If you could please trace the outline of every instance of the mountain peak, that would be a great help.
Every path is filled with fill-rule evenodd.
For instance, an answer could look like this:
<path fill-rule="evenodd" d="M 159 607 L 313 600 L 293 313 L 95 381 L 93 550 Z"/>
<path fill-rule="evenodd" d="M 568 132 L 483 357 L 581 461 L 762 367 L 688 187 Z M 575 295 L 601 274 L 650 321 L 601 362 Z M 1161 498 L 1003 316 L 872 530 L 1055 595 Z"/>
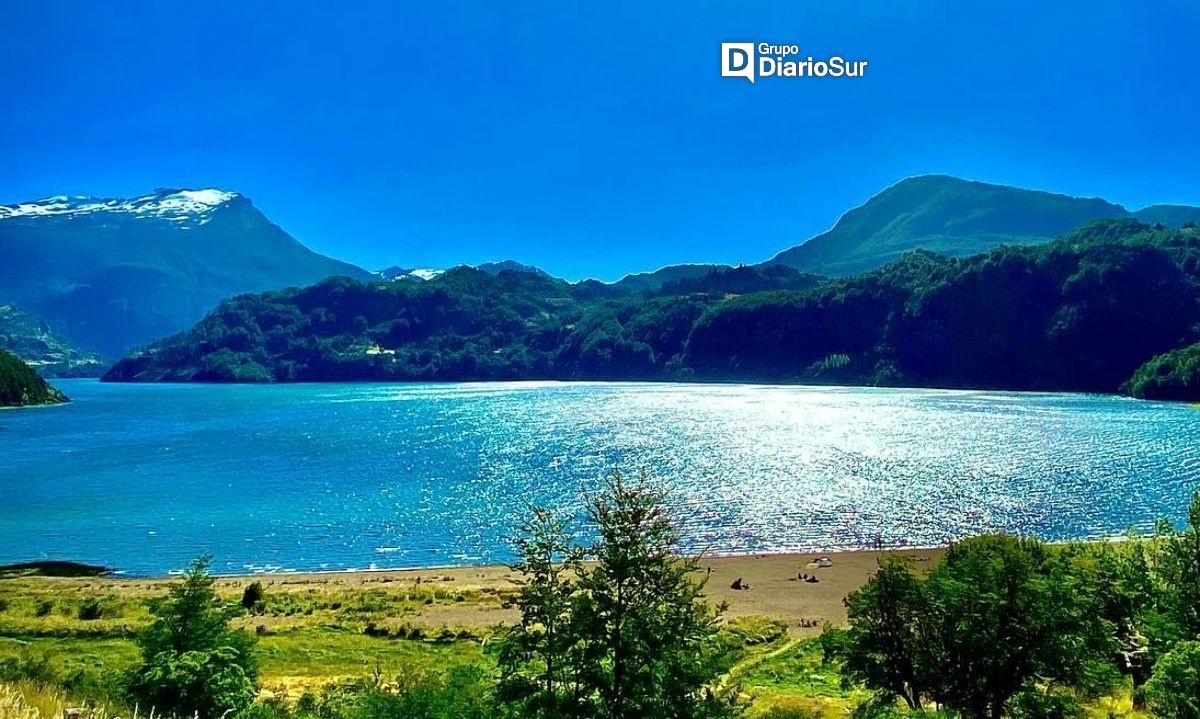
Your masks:
<path fill-rule="evenodd" d="M 1093 219 L 1129 215 L 1126 209 L 1098 198 L 1078 198 L 1067 195 L 963 179 L 947 175 L 934 174 L 907 177 L 869 198 L 866 202 L 842 215 L 831 229 L 777 255 L 765 264 L 783 264 L 803 271 L 835 276 L 849 275 L 879 267 L 913 250 L 922 249 L 952 256 L 968 256 L 1005 244 L 1017 245 L 1046 243 L 1071 229 Z"/>
<path fill-rule="evenodd" d="M 237 193 L 216 188 L 188 189 L 159 188 L 152 193 L 132 198 L 105 198 L 59 195 L 11 205 L 0 205 L 0 220 L 12 218 L 57 216 L 74 217 L 101 214 L 117 214 L 147 219 L 156 219 L 174 222 L 196 221 L 196 224 L 204 224 L 215 209 L 244 196 Z"/>

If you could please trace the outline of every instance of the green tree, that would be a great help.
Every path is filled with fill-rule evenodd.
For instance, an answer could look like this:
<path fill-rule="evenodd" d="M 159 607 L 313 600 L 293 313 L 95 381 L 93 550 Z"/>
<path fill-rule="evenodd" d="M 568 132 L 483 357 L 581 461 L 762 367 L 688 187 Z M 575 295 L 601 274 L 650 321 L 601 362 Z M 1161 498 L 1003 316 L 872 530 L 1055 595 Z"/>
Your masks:
<path fill-rule="evenodd" d="M 907 562 L 894 560 L 883 562 L 876 573 L 865 586 L 847 596 L 846 603 L 850 625 L 842 651 L 845 658 L 844 667 L 848 675 L 879 691 L 886 699 L 902 698 L 910 709 L 922 709 L 922 699 L 929 694 L 929 685 L 922 676 L 920 623 L 927 611 L 927 600 L 922 582 Z"/>
<path fill-rule="evenodd" d="M 1165 609 L 1182 631 L 1182 636 L 1193 637 L 1200 636 L 1200 490 L 1193 494 L 1188 513 L 1188 527 L 1182 532 L 1164 531 L 1165 537 L 1155 568 L 1160 573 L 1162 582 L 1167 588 Z"/>
<path fill-rule="evenodd" d="M 728 715 L 736 712 L 729 701 L 713 694 L 712 687 L 722 672 L 717 636 L 720 607 L 714 607 L 703 598 L 704 581 L 697 581 L 698 561 L 677 556 L 678 533 L 666 513 L 661 492 L 648 486 L 644 476 L 632 484 L 616 473 L 603 492 L 591 499 L 588 513 L 598 535 L 588 554 L 595 561 L 582 571 L 574 615 L 586 646 L 584 678 L 596 695 L 596 716 L 612 719 L 679 719 Z"/>
<path fill-rule="evenodd" d="M 926 676 L 937 678 L 930 697 L 970 719 L 1000 719 L 1010 699 L 1036 680 L 1072 685 L 1081 681 L 1091 661 L 1099 656 L 1108 657 L 1115 653 L 1114 629 L 1085 599 L 1090 588 L 1082 585 L 1068 554 L 1047 548 L 1035 540 L 1001 536 L 980 536 L 951 545 L 943 562 L 930 575 L 925 586 L 929 600 L 928 629 L 923 631 Z"/>
<path fill-rule="evenodd" d="M 535 512 L 518 547 L 522 560 L 515 566 L 525 580 L 517 602 L 523 619 L 505 635 L 499 657 L 501 676 L 498 697 L 505 711 L 514 716 L 613 719 L 691 719 L 732 716 L 739 712 L 731 701 L 716 694 L 713 687 L 724 669 L 722 648 L 717 636 L 720 609 L 705 601 L 696 560 L 676 556 L 678 536 L 664 508 L 662 494 L 642 480 L 630 483 L 617 473 L 601 493 L 590 499 L 588 515 L 597 539 L 584 550 L 569 540 L 563 524 L 543 511 Z"/>
<path fill-rule="evenodd" d="M 152 607 L 153 623 L 136 638 L 142 657 L 142 664 L 133 670 L 130 680 L 130 691 L 136 701 L 154 708 L 161 714 L 213 717 L 227 716 L 245 710 L 252 702 L 256 692 L 256 670 L 252 639 L 248 634 L 230 628 L 228 623 L 238 608 L 225 605 L 215 593 L 213 580 L 208 573 L 210 558 L 206 556 L 193 561 L 181 579 L 171 587 L 167 596 Z"/>
<path fill-rule="evenodd" d="M 581 568 L 582 550 L 572 543 L 563 521 L 544 509 L 536 508 L 517 541 L 519 561 L 511 567 L 521 576 L 521 591 L 514 602 L 521 615 L 520 622 L 505 631 L 498 657 L 500 672 L 498 698 L 515 717 L 562 717 L 582 714 L 584 705 L 583 688 L 578 673 L 580 639 L 572 626 L 572 608 L 577 599 L 575 581 Z"/>
<path fill-rule="evenodd" d="M 1185 641 L 1180 643 L 1156 663 L 1153 674 L 1145 686 L 1144 693 L 1155 716 L 1164 719 L 1200 719 L 1200 641 Z"/>

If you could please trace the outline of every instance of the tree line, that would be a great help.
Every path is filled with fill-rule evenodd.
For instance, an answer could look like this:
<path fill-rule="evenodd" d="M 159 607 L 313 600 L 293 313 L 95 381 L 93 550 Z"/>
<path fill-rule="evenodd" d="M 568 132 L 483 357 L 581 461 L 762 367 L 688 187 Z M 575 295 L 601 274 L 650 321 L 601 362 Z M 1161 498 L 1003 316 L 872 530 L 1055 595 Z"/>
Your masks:
<path fill-rule="evenodd" d="M 843 660 L 846 673 L 875 691 L 875 703 L 883 706 L 900 699 L 913 712 L 936 708 L 969 719 L 998 719 L 1002 717 L 1083 717 L 1079 700 L 1104 696 L 1128 681 L 1135 705 L 1170 719 L 1196 719 L 1200 710 L 1200 491 L 1191 502 L 1188 527 L 1180 532 L 1164 521 L 1152 537 L 1111 544 L 1048 546 L 1034 540 L 1005 536 L 979 537 L 952 545 L 941 563 L 924 577 L 905 561 L 887 560 L 865 586 L 848 597 L 849 629 L 829 632 L 831 651 Z"/>
<path fill-rule="evenodd" d="M 1196 343 L 1200 342 L 1200 231 L 1193 227 L 1166 229 L 1123 218 L 1095 221 L 1046 246 L 1002 248 L 961 260 L 918 250 L 883 268 L 853 277 L 827 281 L 778 266 L 734 268 L 669 282 L 647 292 L 627 293 L 591 281 L 572 285 L 543 275 L 509 270 L 495 275 L 462 266 L 430 282 L 362 283 L 340 277 L 310 287 L 229 299 L 192 329 L 120 361 L 106 378 L 121 381 L 232 381 L 606 379 L 753 380 L 1111 392 L 1166 399 L 1200 399 Z"/>

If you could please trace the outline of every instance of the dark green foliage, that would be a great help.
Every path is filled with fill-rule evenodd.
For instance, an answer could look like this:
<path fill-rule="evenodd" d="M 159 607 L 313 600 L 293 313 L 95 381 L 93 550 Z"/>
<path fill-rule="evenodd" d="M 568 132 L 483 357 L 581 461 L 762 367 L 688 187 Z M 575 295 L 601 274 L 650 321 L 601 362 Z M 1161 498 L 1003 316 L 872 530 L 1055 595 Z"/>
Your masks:
<path fill-rule="evenodd" d="M 775 290 L 805 290 L 816 286 L 828 279 L 820 275 L 800 272 L 792 268 L 781 265 L 761 266 L 742 266 L 713 268 L 701 276 L 683 277 L 664 282 L 657 290 L 650 291 L 650 295 L 665 296 L 696 294 L 745 294 Z"/>
<path fill-rule="evenodd" d="M 695 324 L 683 362 L 702 377 L 818 380 L 831 369 L 828 359 L 837 356 L 839 379 L 869 383 L 1115 392 L 1148 358 L 1194 339 L 1200 319 L 1197 279 L 1200 274 L 1200 234 L 1193 230 L 1154 230 L 1131 220 L 1108 220 L 1088 225 L 1047 246 L 1006 248 L 967 259 L 951 259 L 919 251 L 871 273 L 821 286 L 809 292 L 751 295 L 712 306 Z"/>
<path fill-rule="evenodd" d="M 241 606 L 248 611 L 261 609 L 265 598 L 264 590 L 261 582 L 255 581 L 245 587 L 241 600 Z"/>
<path fill-rule="evenodd" d="M 1064 689 L 1056 688 L 1044 690 L 1034 686 L 1029 686 L 1009 700 L 1007 714 L 1013 719 L 1083 719 L 1085 715 L 1084 709 L 1072 693 Z"/>
<path fill-rule="evenodd" d="M 484 719 L 493 716 L 490 679 L 482 669 L 472 666 L 457 666 L 442 674 L 430 673 L 415 673 L 402 675 L 385 684 L 380 677 L 337 685 L 320 691 L 303 695 L 292 710 L 259 704 L 243 715 L 244 719 Z"/>
<path fill-rule="evenodd" d="M 980 536 L 951 545 L 943 561 L 923 581 L 905 564 L 884 565 L 874 579 L 847 599 L 851 625 L 844 654 L 846 668 L 886 701 L 901 697 L 913 708 L 921 708 L 928 699 L 969 719 L 1000 719 L 1015 701 L 1030 712 L 1070 710 L 1055 698 L 1026 696 L 1038 682 L 1052 681 L 1071 686 L 1087 685 L 1094 666 L 1111 661 L 1117 650 L 1116 627 L 1103 614 L 1094 596 L 1095 578 L 1081 566 L 1073 552 L 1048 549 L 1036 541 L 1003 536 Z"/>
<path fill-rule="evenodd" d="M 1133 375 L 1126 389 L 1133 396 L 1146 399 L 1194 401 L 1200 401 L 1200 342 L 1180 349 L 1176 349 L 1155 357 L 1141 366 Z"/>
<path fill-rule="evenodd" d="M 1111 656 L 1115 649 L 1110 639 L 1115 632 L 1103 619 L 1092 614 L 1085 598 L 1087 588 L 1080 585 L 1067 558 L 1053 553 L 1035 541 L 1002 536 L 982 537 L 952 545 L 944 561 L 930 574 L 927 586 L 929 600 L 928 628 L 922 630 L 928 638 L 927 674 L 938 679 L 931 697 L 968 718 L 999 719 L 1009 700 L 1035 679 L 1051 679 L 1074 685 L 1081 677 L 1087 658 Z"/>
<path fill-rule="evenodd" d="M 228 624 L 236 609 L 223 604 L 213 589 L 214 580 L 207 574 L 209 560 L 205 557 L 194 561 L 180 581 L 172 586 L 167 597 L 153 607 L 154 621 L 137 639 L 143 663 L 132 671 L 129 684 L 132 697 L 143 706 L 154 707 L 161 713 L 184 715 L 221 716 L 227 712 L 238 712 L 249 706 L 256 693 L 256 672 L 252 636 L 229 628 Z"/>
<path fill-rule="evenodd" d="M 646 301 L 640 297 L 609 300 L 580 299 L 588 293 L 544 275 L 509 270 L 495 275 L 461 266 L 430 282 L 359 283 L 342 277 L 305 288 L 229 299 L 189 332 L 161 342 L 149 352 L 120 361 L 106 378 L 111 380 L 276 381 L 371 380 L 496 380 L 546 378 L 661 378 L 668 363 L 681 353 L 695 318 L 716 298 L 662 298 Z"/>
<path fill-rule="evenodd" d="M 588 703 L 584 685 L 580 680 L 583 644 L 577 634 L 573 611 L 578 601 L 576 581 L 581 570 L 582 550 L 572 544 L 563 522 L 539 507 L 524 527 L 517 541 L 519 561 L 511 568 L 522 576 L 522 590 L 513 603 L 521 615 L 520 621 L 504 632 L 499 654 L 500 674 L 497 697 L 511 714 L 533 718 L 583 715 Z"/>
<path fill-rule="evenodd" d="M 918 251 L 874 272 L 797 291 L 777 290 L 728 297 L 738 290 L 816 282 L 783 267 L 711 269 L 664 283 L 658 296 L 620 295 L 527 272 L 485 273 L 462 266 L 430 282 L 361 283 L 339 278 L 304 288 L 228 300 L 191 330 L 116 364 L 107 380 L 235 381 L 601 379 L 695 379 L 789 381 L 1115 392 L 1123 387 L 1144 396 L 1186 396 L 1195 386 L 1195 350 L 1171 354 L 1137 370 L 1152 358 L 1200 339 L 1200 231 L 1155 229 L 1123 217 L 1087 224 L 1048 246 L 1003 248 L 963 260 Z"/>
<path fill-rule="evenodd" d="M 1156 664 L 1153 675 L 1145 687 L 1146 699 L 1155 716 L 1164 719 L 1200 719 L 1200 641 L 1184 641 L 1177 645 Z"/>
<path fill-rule="evenodd" d="M 901 698 L 912 709 L 918 709 L 931 691 L 933 678 L 924 675 L 928 668 L 923 665 L 921 623 L 928 606 L 924 584 L 907 563 L 896 561 L 884 562 L 866 585 L 846 599 L 850 627 L 839 644 L 844 651 L 846 675 L 878 690 L 887 699 Z M 838 653 L 836 647 L 828 651 L 826 655 Z"/>
<path fill-rule="evenodd" d="M 1131 583 L 1139 598 L 1137 619 L 1140 633 L 1144 635 L 1149 645 L 1152 660 L 1165 653 L 1176 641 L 1200 638 L 1200 490 L 1193 495 L 1188 514 L 1188 526 L 1180 532 L 1165 523 L 1160 523 L 1155 537 L 1139 550 Z"/>
<path fill-rule="evenodd" d="M 252 705 L 256 692 L 254 683 L 239 663 L 243 659 L 238 650 L 228 645 L 204 651 L 162 652 L 152 656 L 139 668 L 132 687 L 134 695 L 161 713 L 170 712 L 180 716 L 228 716 L 225 712 L 238 712 Z"/>
<path fill-rule="evenodd" d="M 78 608 L 77 615 L 80 620 L 87 621 L 92 621 L 100 619 L 104 613 L 102 603 L 96 598 L 90 597 L 84 599 Z"/>
<path fill-rule="evenodd" d="M 32 369 L 18 358 L 0 348 L 0 406 L 21 406 L 65 402 L 66 398 L 63 394 L 51 387 Z"/>
<path fill-rule="evenodd" d="M 617 474 L 604 492 L 590 501 L 589 516 L 599 536 L 587 554 L 594 561 L 579 579 L 580 602 L 574 613 L 586 643 L 584 675 L 595 691 L 599 716 L 620 719 L 626 717 L 669 718 L 729 716 L 735 712 L 728 701 L 711 693 L 711 687 L 723 670 L 716 640 L 718 611 L 703 599 L 703 585 L 692 578 L 699 568 L 695 560 L 674 557 L 679 535 L 667 516 L 662 495 L 642 482 L 629 483 Z"/>
<path fill-rule="evenodd" d="M 603 492 L 589 502 L 589 517 L 599 536 L 585 551 L 567 541 L 564 526 L 543 512 L 536 513 L 519 547 L 525 584 L 518 602 L 523 621 L 506 633 L 499 656 L 501 680 L 498 698 L 506 715 L 517 717 L 584 717 L 666 719 L 733 716 L 738 710 L 728 698 L 713 695 L 714 683 L 726 668 L 718 635 L 718 610 L 702 599 L 703 582 L 696 582 L 697 562 L 672 555 L 679 537 L 665 513 L 661 495 L 641 482 L 629 483 L 618 474 Z"/>
<path fill-rule="evenodd" d="M 92 565 L 76 562 L 57 560 L 38 560 L 40 561 L 23 562 L 0 565 L 0 577 L 9 576 L 83 577 L 94 577 L 103 576 L 111 572 L 108 568 L 98 565 Z"/>

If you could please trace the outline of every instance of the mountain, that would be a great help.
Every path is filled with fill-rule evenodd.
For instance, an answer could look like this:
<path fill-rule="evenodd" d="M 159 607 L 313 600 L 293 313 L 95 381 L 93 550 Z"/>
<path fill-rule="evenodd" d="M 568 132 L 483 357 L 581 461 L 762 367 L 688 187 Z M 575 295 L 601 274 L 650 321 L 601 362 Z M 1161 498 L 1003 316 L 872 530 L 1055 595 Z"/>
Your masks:
<path fill-rule="evenodd" d="M 1140 221 L 1149 224 L 1161 224 L 1167 227 L 1176 228 L 1188 223 L 1200 224 L 1200 207 L 1181 205 L 1152 205 L 1137 211 L 1132 215 Z"/>
<path fill-rule="evenodd" d="M 61 403 L 68 400 L 62 393 L 51 387 L 31 368 L 15 356 L 0 348 L 0 407 Z"/>
<path fill-rule="evenodd" d="M 104 378 L 109 381 L 321 381 L 339 379 L 400 381 L 623 378 L 653 379 L 664 376 L 669 362 L 681 352 L 693 322 L 707 306 L 726 297 L 724 292 L 652 299 L 642 295 L 596 296 L 588 282 L 575 285 L 530 271 L 490 273 L 462 265 L 426 282 L 362 283 L 339 277 L 310 287 L 232 298 L 189 331 L 159 342 L 118 362 Z"/>
<path fill-rule="evenodd" d="M 942 175 L 927 175 L 905 179 L 869 199 L 866 203 L 845 213 L 830 230 L 781 253 L 765 264 L 784 264 L 803 271 L 835 276 L 847 276 L 879 267 L 919 248 L 961 258 L 1003 245 L 1044 244 L 1084 222 L 1098 218 L 1131 216 L 1125 208 L 1101 199 L 1088 199 L 960 179 Z M 1172 220 L 1200 213 L 1200 208 L 1158 208 L 1144 209 L 1148 217 L 1165 217 Z M 1163 222 L 1175 227 L 1183 222 Z"/>
<path fill-rule="evenodd" d="M 398 266 L 392 266 L 378 271 L 375 274 L 386 280 L 393 281 L 403 281 L 407 280 L 420 281 L 427 281 L 443 275 L 446 270 L 442 269 L 420 268 L 405 268 Z"/>
<path fill-rule="evenodd" d="M 716 270 L 732 269 L 730 265 L 710 264 L 681 264 L 666 266 L 651 272 L 636 273 L 627 275 L 610 286 L 621 292 L 641 293 L 658 290 L 664 283 L 701 278 Z"/>
<path fill-rule="evenodd" d="M 647 291 L 646 295 L 659 296 L 702 294 L 738 295 L 775 290 L 806 290 L 826 282 L 829 278 L 820 275 L 805 273 L 783 265 L 761 266 L 750 266 L 743 265 L 736 267 L 716 267 L 701 276 L 689 276 L 664 282 L 656 289 Z"/>
<path fill-rule="evenodd" d="M 448 270 L 428 268 L 406 268 L 399 266 L 392 266 L 374 273 L 387 280 L 394 281 L 412 280 L 417 281 L 427 281 L 435 279 L 443 275 Z M 491 275 L 495 275 L 505 271 L 523 272 L 551 278 L 549 274 L 537 267 L 520 263 L 513 260 L 502 260 L 494 262 L 488 262 L 473 266 L 474 268 Z M 459 265 L 459 267 L 472 267 L 468 265 Z"/>
<path fill-rule="evenodd" d="M 805 293 L 765 293 L 738 298 L 713 307 L 692 327 L 683 363 L 701 377 L 1012 389 L 1117 392 L 1152 357 L 1200 341 L 1200 229 L 1154 229 L 1128 217 L 1091 222 L 1048 245 L 1000 248 L 962 260 L 920 250 L 869 273 L 828 283 Z M 1184 358 L 1173 358 L 1162 369 L 1185 364 Z"/>
<path fill-rule="evenodd" d="M 505 271 L 511 271 L 529 273 L 549 277 L 549 274 L 537 267 L 530 265 L 520 263 L 510 259 L 484 263 L 475 266 L 476 269 L 494 275 L 498 274 Z"/>
<path fill-rule="evenodd" d="M 241 293 L 310 284 L 330 276 L 344 275 L 365 280 L 373 277 L 369 272 L 311 251 L 273 223 L 243 195 L 216 189 L 162 189 L 130 200 L 59 196 L 0 208 L 0 302 L 15 304 L 43 318 L 51 328 L 82 346 L 107 355 L 118 356 L 130 348 L 189 327 L 224 298 Z"/>
<path fill-rule="evenodd" d="M 706 379 L 1117 392 L 1122 390 L 1166 395 L 1194 382 L 1196 350 L 1153 359 L 1200 341 L 1200 230 L 1155 228 L 1125 216 L 1092 222 L 1047 245 L 1003 247 L 964 259 L 919 250 L 872 272 L 827 282 L 786 268 L 712 270 L 697 287 L 687 278 L 675 281 L 683 293 L 599 295 L 589 282 L 574 285 L 531 273 L 505 272 L 494 275 L 469 267 L 458 267 L 431 281 L 365 284 L 338 277 L 306 288 L 232 298 L 191 329 L 119 361 L 104 379 L 112 381 L 442 381 L 532 379 Z M 1178 378 L 1153 388 L 1144 380 L 1147 373 Z M 740 295 L 727 289 L 735 285 L 769 289 Z M 770 289 L 774 283 L 797 283 L 801 289 Z"/>
<path fill-rule="evenodd" d="M 110 364 L 99 355 L 81 350 L 64 338 L 54 334 L 45 323 L 33 315 L 10 305 L 0 305 L 0 348 L 8 351 L 36 370 L 42 377 L 100 377 Z"/>

